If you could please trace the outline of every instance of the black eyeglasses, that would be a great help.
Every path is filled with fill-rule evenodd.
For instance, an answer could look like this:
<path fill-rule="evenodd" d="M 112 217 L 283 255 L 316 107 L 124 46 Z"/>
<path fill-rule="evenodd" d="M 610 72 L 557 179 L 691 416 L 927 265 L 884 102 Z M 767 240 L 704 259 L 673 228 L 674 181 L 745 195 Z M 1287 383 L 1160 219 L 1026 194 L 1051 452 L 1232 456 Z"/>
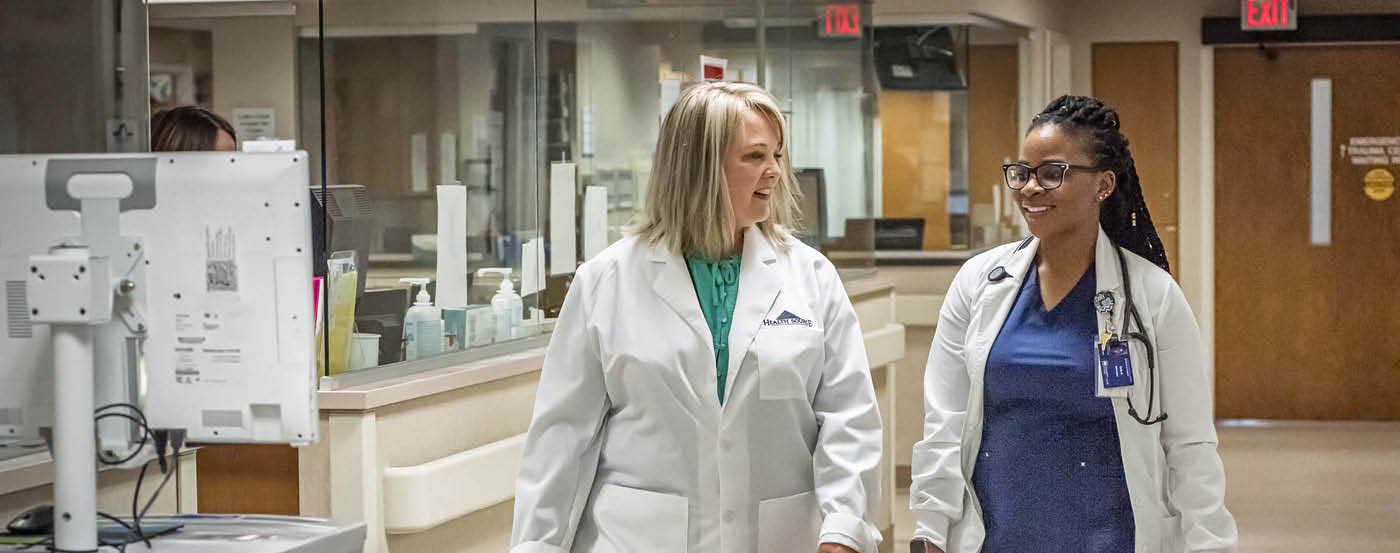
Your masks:
<path fill-rule="evenodd" d="M 1061 162 L 1047 162 L 1035 167 L 1021 163 L 1003 164 L 1004 183 L 1013 190 L 1020 190 L 1028 183 L 1031 177 L 1035 177 L 1041 188 L 1051 190 L 1061 186 L 1067 172 L 1071 168 L 1089 171 L 1094 171 L 1100 169 L 1096 167 L 1077 165 Z"/>

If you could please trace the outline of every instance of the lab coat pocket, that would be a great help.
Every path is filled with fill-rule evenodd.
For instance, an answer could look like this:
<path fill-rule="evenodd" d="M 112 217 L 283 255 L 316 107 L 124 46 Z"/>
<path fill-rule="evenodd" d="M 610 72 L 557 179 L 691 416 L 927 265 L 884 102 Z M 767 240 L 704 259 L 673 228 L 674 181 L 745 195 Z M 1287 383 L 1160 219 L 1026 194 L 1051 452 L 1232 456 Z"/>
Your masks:
<path fill-rule="evenodd" d="M 621 553 L 648 553 L 664 551 L 684 552 L 688 547 L 688 499 L 683 496 L 660 493 L 605 483 L 598 491 L 592 509 L 592 513 L 598 536 L 598 545 L 612 548 L 594 550 Z"/>
<path fill-rule="evenodd" d="M 1184 545 L 1182 537 L 1181 518 L 1178 516 L 1162 518 L 1159 527 L 1161 550 L 1162 553 L 1184 553 Z"/>
<path fill-rule="evenodd" d="M 757 362 L 759 374 L 759 386 L 760 398 L 767 400 L 807 399 L 806 384 L 808 376 L 821 370 L 824 345 L 822 341 L 823 333 L 820 329 L 802 328 L 766 328 L 758 334 Z"/>
<path fill-rule="evenodd" d="M 817 550 L 822 521 L 815 491 L 809 491 L 788 496 L 760 501 L 758 508 L 759 552 L 765 553 L 776 552 L 813 552 Z"/>

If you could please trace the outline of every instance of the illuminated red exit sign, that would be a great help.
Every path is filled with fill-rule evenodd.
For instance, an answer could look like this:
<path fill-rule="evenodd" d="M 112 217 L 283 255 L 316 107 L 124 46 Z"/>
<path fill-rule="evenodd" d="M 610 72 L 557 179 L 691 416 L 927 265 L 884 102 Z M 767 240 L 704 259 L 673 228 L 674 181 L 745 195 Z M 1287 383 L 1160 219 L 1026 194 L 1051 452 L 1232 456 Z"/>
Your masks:
<path fill-rule="evenodd" d="M 820 35 L 827 37 L 857 37 L 861 35 L 860 11 L 860 4 L 833 4 L 825 6 L 825 16 Z"/>
<path fill-rule="evenodd" d="M 1254 30 L 1271 31 L 1297 29 L 1297 0 L 1242 0 L 1241 19 L 1242 29 L 1248 31 Z"/>

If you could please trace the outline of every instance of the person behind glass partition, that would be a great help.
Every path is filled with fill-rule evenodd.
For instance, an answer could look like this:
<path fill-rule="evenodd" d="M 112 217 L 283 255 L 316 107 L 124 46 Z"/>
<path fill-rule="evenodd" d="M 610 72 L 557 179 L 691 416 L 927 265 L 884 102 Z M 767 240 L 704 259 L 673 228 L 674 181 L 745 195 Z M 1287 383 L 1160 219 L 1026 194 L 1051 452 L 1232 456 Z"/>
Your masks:
<path fill-rule="evenodd" d="M 235 151 L 237 146 L 235 130 L 229 122 L 213 112 L 198 106 L 181 106 L 158 113 L 152 117 L 151 150 L 157 152 L 194 151 Z"/>
<path fill-rule="evenodd" d="M 789 234 L 797 215 L 794 176 L 787 155 L 788 135 L 776 101 L 759 87 L 737 83 L 705 83 L 683 91 L 662 122 L 644 216 L 624 238 L 581 266 L 568 292 L 546 354 L 516 486 L 512 553 L 631 551 L 769 553 L 773 552 L 874 553 L 881 539 L 872 518 L 880 493 L 882 427 L 861 332 L 853 309 L 833 264 Z"/>
<path fill-rule="evenodd" d="M 1116 111 L 1094 98 L 1063 95 L 1035 116 L 1020 148 L 1020 161 L 1003 166 L 1005 183 L 1013 192 L 1033 237 L 977 255 L 959 270 L 942 307 L 924 376 L 925 436 L 913 447 L 910 504 L 916 517 L 913 553 L 1033 552 L 1120 553 L 1226 552 L 1235 549 L 1238 529 L 1224 502 L 1225 485 L 1201 340 L 1192 311 L 1168 270 L 1168 260 L 1148 213 L 1134 161 Z"/>

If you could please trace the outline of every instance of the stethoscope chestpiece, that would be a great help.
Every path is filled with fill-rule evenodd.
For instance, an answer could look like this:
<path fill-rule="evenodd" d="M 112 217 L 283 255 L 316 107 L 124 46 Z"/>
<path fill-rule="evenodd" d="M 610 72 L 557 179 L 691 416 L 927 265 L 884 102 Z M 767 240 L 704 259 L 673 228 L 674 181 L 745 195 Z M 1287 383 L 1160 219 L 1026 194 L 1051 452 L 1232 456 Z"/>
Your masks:
<path fill-rule="evenodd" d="M 998 266 L 993 269 L 988 276 L 988 280 L 991 282 L 998 282 L 1007 278 L 1010 276 L 1009 274 L 1003 266 Z"/>

